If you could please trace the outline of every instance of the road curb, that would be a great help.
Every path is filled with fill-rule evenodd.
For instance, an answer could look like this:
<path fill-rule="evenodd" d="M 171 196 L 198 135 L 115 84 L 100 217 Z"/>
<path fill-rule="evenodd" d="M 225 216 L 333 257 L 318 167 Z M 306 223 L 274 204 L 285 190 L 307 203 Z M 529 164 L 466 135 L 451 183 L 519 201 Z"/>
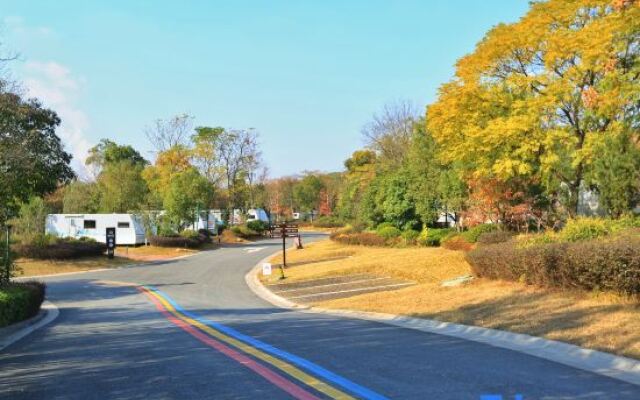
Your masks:
<path fill-rule="evenodd" d="M 391 314 L 346 310 L 336 310 L 300 305 L 278 296 L 266 288 L 260 281 L 258 277 L 261 269 L 261 264 L 273 256 L 273 254 L 263 260 L 245 275 L 245 280 L 250 289 L 258 296 L 264 300 L 278 307 L 297 311 L 322 314 L 334 316 L 366 320 L 419 331 L 453 337 L 485 344 L 526 354 L 579 369 L 640 386 L 640 361 L 595 350 L 582 348 L 574 345 L 524 334 L 520 334 L 485 328 Z"/>
<path fill-rule="evenodd" d="M 59 315 L 59 310 L 54 304 L 48 301 L 44 301 L 42 305 L 41 310 L 37 315 L 29 319 L 4 328 L 0 328 L 0 352 L 30 334 L 54 321 Z"/>

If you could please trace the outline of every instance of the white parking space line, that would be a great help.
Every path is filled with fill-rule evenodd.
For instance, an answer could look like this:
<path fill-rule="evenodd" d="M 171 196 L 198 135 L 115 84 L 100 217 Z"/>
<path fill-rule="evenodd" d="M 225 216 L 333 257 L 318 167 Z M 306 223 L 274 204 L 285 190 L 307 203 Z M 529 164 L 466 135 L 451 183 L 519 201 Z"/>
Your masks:
<path fill-rule="evenodd" d="M 404 283 L 400 284 L 385 285 L 370 287 L 354 289 L 340 291 L 324 292 L 306 295 L 291 297 L 287 298 L 291 300 L 294 299 L 300 299 L 312 297 L 316 297 L 328 295 L 346 293 L 350 293 L 364 291 L 368 291 L 386 288 L 393 288 L 397 287 L 410 286 L 415 284 L 413 283 Z"/>
<path fill-rule="evenodd" d="M 279 290 L 274 290 L 274 292 L 279 293 L 285 293 L 289 292 L 296 291 L 326 287 L 345 285 L 369 282 L 388 279 L 393 279 L 388 277 L 379 277 L 377 278 L 364 279 L 330 284 L 325 284 L 313 286 L 309 286 L 301 287 L 293 289 Z"/>

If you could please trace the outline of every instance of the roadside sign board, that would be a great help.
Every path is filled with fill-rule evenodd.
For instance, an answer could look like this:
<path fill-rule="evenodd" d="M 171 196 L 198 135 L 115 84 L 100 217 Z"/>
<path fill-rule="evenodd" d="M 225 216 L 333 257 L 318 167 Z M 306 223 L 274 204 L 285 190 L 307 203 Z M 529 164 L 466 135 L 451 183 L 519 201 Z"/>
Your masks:
<path fill-rule="evenodd" d="M 262 268 L 262 273 L 264 276 L 268 276 L 272 274 L 272 265 L 269 263 L 263 263 Z"/>
<path fill-rule="evenodd" d="M 116 228 L 114 227 L 109 227 L 107 228 L 106 229 L 106 237 L 107 253 L 109 258 L 113 258 L 116 245 Z"/>

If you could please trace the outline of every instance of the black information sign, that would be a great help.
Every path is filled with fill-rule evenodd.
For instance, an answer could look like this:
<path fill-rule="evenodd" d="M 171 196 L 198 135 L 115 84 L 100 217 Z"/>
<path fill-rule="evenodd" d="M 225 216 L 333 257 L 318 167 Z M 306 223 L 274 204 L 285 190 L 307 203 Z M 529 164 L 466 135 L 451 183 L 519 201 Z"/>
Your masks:
<path fill-rule="evenodd" d="M 110 228 L 106 228 L 106 237 L 107 253 L 109 258 L 114 258 L 114 253 L 116 245 L 116 228 L 114 227 L 108 227 Z"/>

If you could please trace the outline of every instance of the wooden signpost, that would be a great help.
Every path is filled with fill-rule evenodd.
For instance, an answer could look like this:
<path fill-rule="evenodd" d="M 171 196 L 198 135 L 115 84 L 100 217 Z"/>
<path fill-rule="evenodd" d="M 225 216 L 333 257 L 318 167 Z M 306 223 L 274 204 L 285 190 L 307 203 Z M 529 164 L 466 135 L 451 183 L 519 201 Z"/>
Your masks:
<path fill-rule="evenodd" d="M 286 238 L 291 237 L 299 237 L 298 225 L 292 224 L 283 223 L 283 224 L 272 226 L 270 228 L 270 232 L 272 237 L 280 236 L 282 239 L 283 264 L 280 267 L 281 279 L 284 279 L 284 267 L 286 267 Z"/>

